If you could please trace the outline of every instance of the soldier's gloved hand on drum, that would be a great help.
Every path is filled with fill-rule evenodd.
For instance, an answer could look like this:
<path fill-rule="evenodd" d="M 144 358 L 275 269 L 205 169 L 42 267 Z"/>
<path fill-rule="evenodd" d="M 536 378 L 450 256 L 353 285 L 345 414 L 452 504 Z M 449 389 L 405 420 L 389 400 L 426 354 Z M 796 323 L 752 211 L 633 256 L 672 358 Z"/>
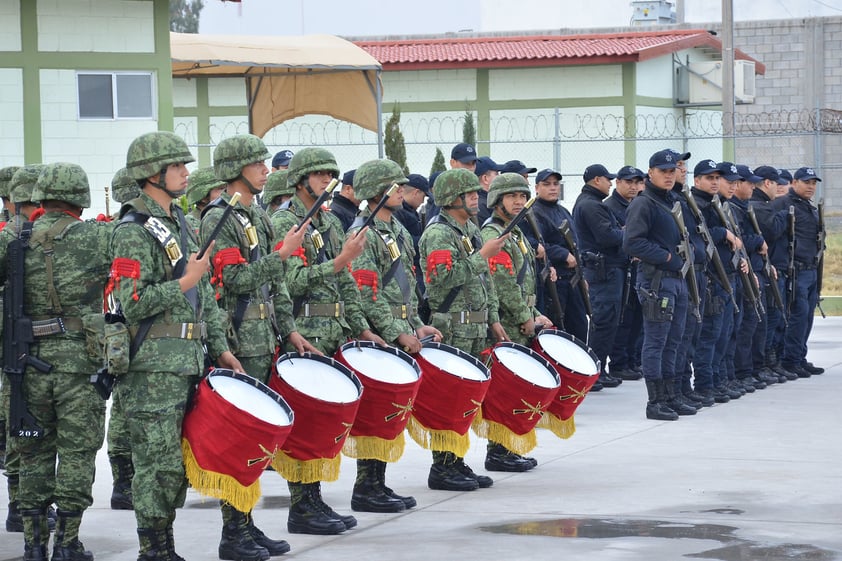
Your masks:
<path fill-rule="evenodd" d="M 397 346 L 405 352 L 409 354 L 416 354 L 421 350 L 422 344 L 418 338 L 412 335 L 405 333 L 401 333 L 396 340 Z"/>
<path fill-rule="evenodd" d="M 483 243 L 483 244 L 479 251 L 483 258 L 487 260 L 501 252 L 504 244 L 511 236 L 510 233 L 500 238 L 492 238 Z"/>
<path fill-rule="evenodd" d="M 443 337 L 440 331 L 436 328 L 429 325 L 425 325 L 415 330 L 416 337 L 420 340 L 426 337 L 432 336 L 434 342 L 442 342 Z"/>
<path fill-rule="evenodd" d="M 286 341 L 290 343 L 296 350 L 299 354 L 303 354 L 305 352 L 309 352 L 316 355 L 324 355 L 321 351 L 310 343 L 310 342 L 297 331 L 292 331 L 286 337 Z"/>
<path fill-rule="evenodd" d="M 220 368 L 226 368 L 241 373 L 245 373 L 244 369 L 238 359 L 229 351 L 225 351 L 217 358 L 216 363 Z"/>
<path fill-rule="evenodd" d="M 493 337 L 499 342 L 508 341 L 510 340 L 505 330 L 500 322 L 496 322 L 490 325 L 490 329 Z"/>
<path fill-rule="evenodd" d="M 365 234 L 368 230 L 368 225 L 358 231 L 355 235 L 349 235 L 346 239 L 339 255 L 334 258 L 334 272 L 338 272 L 349 265 L 355 259 L 361 255 L 364 249 L 366 237 Z"/>
<path fill-rule="evenodd" d="M 374 333 L 369 329 L 364 329 L 360 334 L 358 338 L 360 340 L 366 340 L 371 341 L 378 345 L 383 347 L 387 347 L 389 345 L 382 338 Z"/>
<path fill-rule="evenodd" d="M 299 229 L 297 225 L 293 225 L 285 235 L 281 244 L 277 249 L 277 251 L 280 255 L 282 260 L 285 260 L 302 245 L 306 233 L 311 221 L 311 219 L 306 220 Z"/>
<path fill-rule="evenodd" d="M 197 259 L 197 253 L 191 254 L 186 265 L 184 274 L 178 280 L 181 292 L 184 293 L 197 285 L 199 281 L 210 269 L 210 256 L 216 241 L 211 241 L 206 252 L 201 259 Z"/>

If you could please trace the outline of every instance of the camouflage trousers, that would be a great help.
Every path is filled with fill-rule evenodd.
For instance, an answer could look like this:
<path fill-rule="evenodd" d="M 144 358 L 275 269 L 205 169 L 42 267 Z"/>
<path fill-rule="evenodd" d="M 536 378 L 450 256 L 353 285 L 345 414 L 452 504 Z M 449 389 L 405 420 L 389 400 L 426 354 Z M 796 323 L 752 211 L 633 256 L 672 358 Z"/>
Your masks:
<path fill-rule="evenodd" d="M 132 483 L 132 490 L 135 514 L 139 528 L 164 529 L 175 519 L 175 509 L 183 506 L 187 488 L 181 445 L 181 435 L 183 419 L 190 394 L 198 380 L 199 376 L 181 376 L 168 372 L 143 372 L 131 371 L 119 379 L 115 389 L 116 398 L 122 400 L 131 440 L 132 459 L 135 472 Z"/>
<path fill-rule="evenodd" d="M 247 374 L 265 384 L 268 385 L 272 371 L 272 356 L 268 355 L 261 355 L 252 357 L 237 357 Z"/>
<path fill-rule="evenodd" d="M 109 458 L 122 457 L 131 457 L 131 438 L 127 424 L 127 420 L 122 400 L 117 393 L 113 393 L 106 437 L 108 454 Z"/>
<path fill-rule="evenodd" d="M 83 511 L 92 504 L 91 490 L 94 478 L 96 455 L 104 441 L 105 402 L 90 383 L 88 374 L 70 373 L 53 371 L 45 374 L 28 372 L 24 378 L 24 390 L 29 410 L 44 431 L 42 438 L 15 438 L 14 446 L 20 461 L 19 505 L 21 510 L 39 510 L 54 502 L 61 511 Z"/>
<path fill-rule="evenodd" d="M 6 477 L 13 481 L 17 481 L 19 474 L 19 456 L 15 448 L 17 439 L 14 439 L 8 436 L 9 427 L 7 423 L 6 428 L 7 437 L 5 461 L 5 473 Z M 0 378 L 2 378 L 2 388 L 0 388 L 0 406 L 3 412 L 2 416 L 8 423 L 10 402 L 10 389 L 8 381 L 5 374 L 0 374 Z M 18 485 L 15 482 L 15 493 Z M 10 497 L 11 501 L 15 497 Z"/>

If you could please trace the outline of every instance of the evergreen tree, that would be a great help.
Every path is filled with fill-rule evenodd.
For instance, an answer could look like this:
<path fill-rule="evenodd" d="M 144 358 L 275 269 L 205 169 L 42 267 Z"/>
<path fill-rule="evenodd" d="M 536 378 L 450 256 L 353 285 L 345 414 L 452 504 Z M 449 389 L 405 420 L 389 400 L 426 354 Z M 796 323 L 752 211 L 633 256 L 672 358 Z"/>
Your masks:
<path fill-rule="evenodd" d="M 399 164 L 403 170 L 404 174 L 409 174 L 409 170 L 406 160 L 406 150 L 404 137 L 400 129 L 400 109 L 399 104 L 395 104 L 393 112 L 385 127 L 385 136 L 384 140 L 386 157 Z"/>
<path fill-rule="evenodd" d="M 474 124 L 473 113 L 468 109 L 466 109 L 463 127 L 463 142 L 476 147 L 476 129 Z"/>
<path fill-rule="evenodd" d="M 174 32 L 187 33 L 198 33 L 199 25 L 199 17 L 204 5 L 204 0 L 169 0 L 170 30 Z"/>
<path fill-rule="evenodd" d="M 432 166 L 430 172 L 430 176 L 437 172 L 441 172 L 446 170 L 445 159 L 441 149 L 437 147 L 436 152 Z"/>

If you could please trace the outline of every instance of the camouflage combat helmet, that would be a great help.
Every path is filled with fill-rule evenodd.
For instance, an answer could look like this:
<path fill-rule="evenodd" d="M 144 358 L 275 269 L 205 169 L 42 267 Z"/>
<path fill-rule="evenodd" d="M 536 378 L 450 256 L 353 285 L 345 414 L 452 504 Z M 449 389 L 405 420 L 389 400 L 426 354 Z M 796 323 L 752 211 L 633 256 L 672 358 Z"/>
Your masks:
<path fill-rule="evenodd" d="M 138 137 L 130 144 L 127 154 L 127 162 L 126 167 L 128 175 L 133 179 L 138 180 L 146 179 L 159 173 L 168 165 L 178 163 L 187 163 L 195 161 L 187 145 L 183 139 L 172 132 L 158 131 L 144 134 Z"/>
<path fill-rule="evenodd" d="M 90 187 L 87 175 L 81 166 L 71 163 L 59 162 L 46 165 L 39 176 L 32 193 L 32 201 L 37 202 L 48 200 L 62 201 L 81 208 L 89 208 L 91 204 Z"/>
<path fill-rule="evenodd" d="M 434 199 L 437 205 L 444 207 L 451 205 L 460 195 L 471 192 L 477 191 L 481 189 L 478 178 L 474 172 L 463 168 L 446 170 L 437 177 L 433 186 L 433 193 Z"/>
<path fill-rule="evenodd" d="M 239 177 L 244 167 L 253 163 L 263 161 L 271 157 L 264 143 L 259 137 L 249 134 L 243 134 L 224 139 L 216 147 L 213 154 L 213 168 L 217 178 L 227 182 Z"/>
<path fill-rule="evenodd" d="M 38 177 L 45 166 L 42 164 L 31 164 L 22 167 L 14 173 L 9 184 L 10 200 L 13 203 L 27 203 L 32 202 L 32 192 L 38 179 Z"/>
<path fill-rule="evenodd" d="M 290 162 L 288 170 L 288 182 L 294 186 L 298 185 L 302 179 L 307 177 L 310 173 L 323 170 L 332 172 L 334 178 L 338 178 L 340 171 L 335 158 L 332 153 L 325 149 L 316 147 L 310 147 L 301 150 L 294 155 Z"/>
<path fill-rule="evenodd" d="M 215 168 L 210 166 L 193 171 L 188 178 L 188 185 L 186 194 L 188 205 L 192 207 L 207 196 L 214 188 L 222 188 L 226 186 L 225 181 L 219 180 L 215 174 Z"/>
<path fill-rule="evenodd" d="M 501 201 L 503 194 L 524 192 L 529 197 L 531 193 L 528 182 L 521 174 L 509 172 L 498 175 L 492 181 L 488 190 L 487 203 L 488 208 L 493 208 L 497 203 Z"/>
<path fill-rule="evenodd" d="M 360 200 L 368 200 L 383 194 L 393 183 L 406 184 L 409 180 L 405 175 L 399 164 L 389 159 L 367 161 L 357 168 L 354 177 L 354 197 Z"/>
<path fill-rule="evenodd" d="M 10 189 L 9 187 L 13 174 L 21 168 L 18 166 L 8 166 L 0 169 L 0 198 L 9 199 Z"/>
<path fill-rule="evenodd" d="M 288 170 L 279 170 L 269 174 L 263 191 L 263 200 L 268 203 L 278 196 L 287 195 L 293 195 L 295 191 L 295 187 L 288 184 Z"/>
<path fill-rule="evenodd" d="M 129 176 L 126 168 L 122 168 L 116 172 L 111 181 L 112 197 L 117 203 L 123 203 L 133 199 L 139 196 L 141 191 L 137 182 Z"/>

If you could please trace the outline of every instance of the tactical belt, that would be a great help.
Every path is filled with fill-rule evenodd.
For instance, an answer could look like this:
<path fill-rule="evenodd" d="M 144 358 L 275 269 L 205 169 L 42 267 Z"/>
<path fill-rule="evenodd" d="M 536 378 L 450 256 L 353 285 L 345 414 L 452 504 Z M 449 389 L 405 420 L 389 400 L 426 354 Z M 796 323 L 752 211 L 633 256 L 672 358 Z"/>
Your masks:
<path fill-rule="evenodd" d="M 58 317 L 39 320 L 32 320 L 32 332 L 35 337 L 45 337 L 64 333 L 68 331 L 82 331 L 83 327 L 81 319 L 73 317 Z"/>
<path fill-rule="evenodd" d="M 408 319 L 408 311 L 407 313 L 408 307 L 405 305 L 397 305 L 395 306 L 391 306 L 391 312 L 394 317 L 400 319 Z"/>
<path fill-rule="evenodd" d="M 465 324 L 480 323 L 487 323 L 488 314 L 487 310 L 482 310 L 480 311 L 469 311 L 455 312 L 451 313 L 451 318 L 453 323 Z"/>
<path fill-rule="evenodd" d="M 706 268 L 706 265 L 701 263 L 694 263 L 693 266 L 694 271 L 699 272 L 705 272 Z"/>
<path fill-rule="evenodd" d="M 815 264 L 809 264 L 797 261 L 795 261 L 794 264 L 795 269 L 799 271 L 806 270 L 813 270 L 818 268 Z"/>
<path fill-rule="evenodd" d="M 242 316 L 241 320 L 263 320 L 269 317 L 269 307 L 272 303 L 256 302 L 249 302 Z"/>
<path fill-rule="evenodd" d="M 149 329 L 146 335 L 145 339 L 171 338 L 175 338 L 191 340 L 198 340 L 207 336 L 207 327 L 205 322 L 198 323 L 152 324 Z M 130 327 L 129 330 L 133 338 L 136 335 L 138 327 Z"/>
<path fill-rule="evenodd" d="M 333 303 L 302 303 L 300 317 L 332 317 L 337 318 L 344 315 L 345 308 L 344 301 Z"/>
<path fill-rule="evenodd" d="M 662 278 L 682 278 L 681 272 L 680 271 L 676 271 L 666 270 L 659 269 L 658 271 L 660 274 Z"/>
<path fill-rule="evenodd" d="M 534 307 L 536 304 L 537 300 L 536 295 L 532 294 L 525 297 L 525 303 L 527 307 Z"/>

